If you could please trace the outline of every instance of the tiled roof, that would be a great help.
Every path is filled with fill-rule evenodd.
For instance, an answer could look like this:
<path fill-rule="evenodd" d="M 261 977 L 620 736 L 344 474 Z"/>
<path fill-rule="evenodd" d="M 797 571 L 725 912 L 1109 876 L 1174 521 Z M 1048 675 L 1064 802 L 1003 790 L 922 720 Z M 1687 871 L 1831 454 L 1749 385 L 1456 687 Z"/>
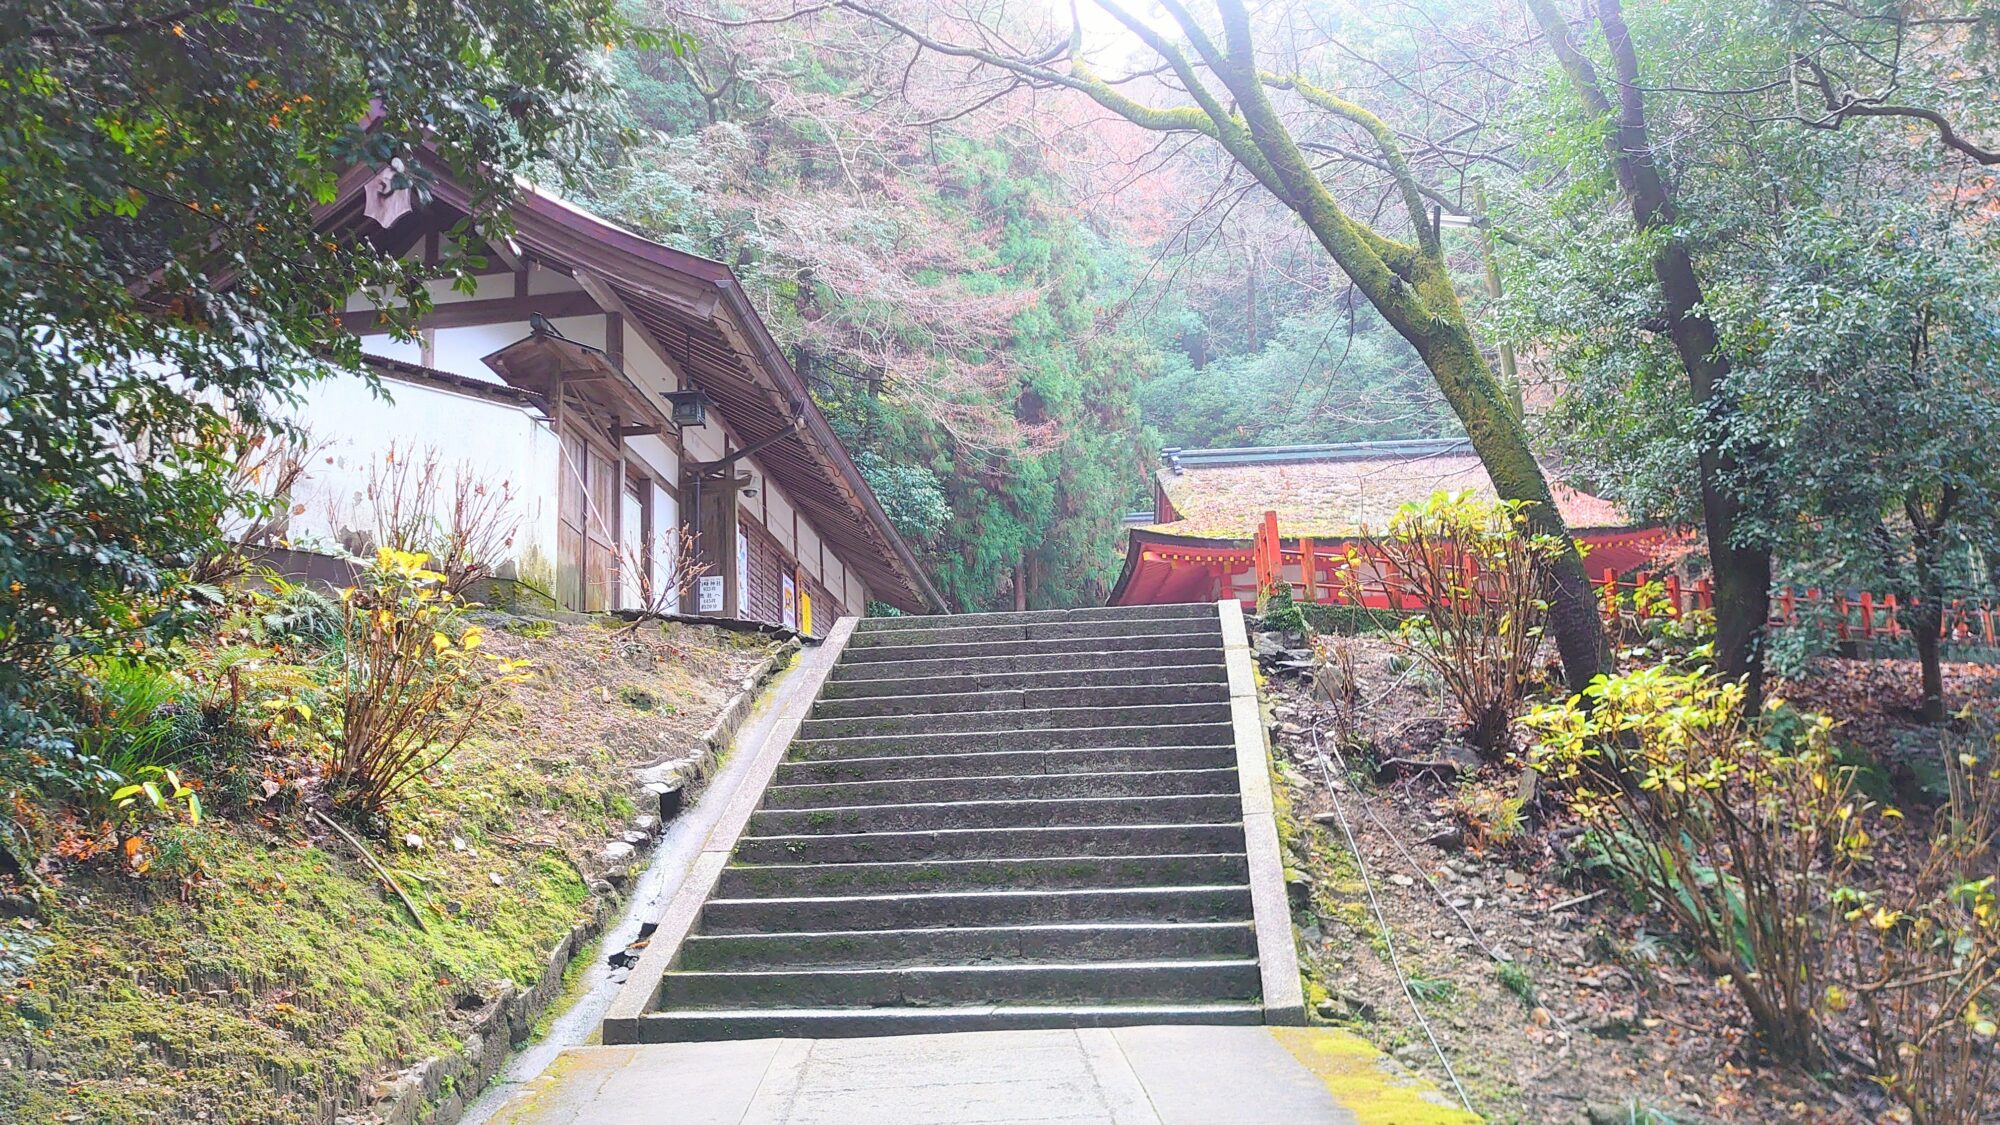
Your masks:
<path fill-rule="evenodd" d="M 1151 525 L 1156 530 L 1178 535 L 1235 539 L 1250 539 L 1264 511 L 1276 511 L 1282 536 L 1329 537 L 1383 529 L 1400 505 L 1422 501 L 1436 491 L 1469 491 L 1489 499 L 1497 496 L 1483 467 L 1464 440 L 1428 440 L 1249 449 L 1168 451 L 1158 475 L 1159 484 L 1181 520 Z M 1557 505 L 1572 530 L 1628 526 L 1630 519 L 1615 504 L 1557 483 L 1554 488 Z"/>

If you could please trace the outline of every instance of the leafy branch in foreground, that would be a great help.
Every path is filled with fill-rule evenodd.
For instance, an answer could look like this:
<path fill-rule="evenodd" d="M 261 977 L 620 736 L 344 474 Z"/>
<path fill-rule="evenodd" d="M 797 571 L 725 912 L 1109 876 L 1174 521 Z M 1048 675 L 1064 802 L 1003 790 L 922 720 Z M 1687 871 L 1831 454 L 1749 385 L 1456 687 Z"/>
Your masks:
<path fill-rule="evenodd" d="M 0 9 L 0 306 L 0 644 L 0 795 L 31 805 L 65 788 L 59 773 L 81 771 L 60 698 L 82 658 L 167 636 L 189 616 L 162 595 L 187 567 L 215 553 L 218 526 L 239 497 L 229 478 L 248 436 L 279 428 L 299 387 L 333 369 L 358 370 L 360 344 L 329 315 L 357 292 L 379 293 L 391 324 L 406 330 L 429 306 L 428 279 L 471 281 L 521 171 L 570 147 L 605 87 L 598 51 L 631 33 L 614 0 L 472 0 L 387 7 L 341 0 L 185 4 L 174 0 L 15 0 Z M 364 238 L 327 238 L 319 223 L 345 172 L 364 165 L 425 192 L 407 157 L 423 145 L 480 192 L 472 220 L 445 234 L 440 262 L 426 263 Z M 0 848 L 0 869 L 24 866 Z"/>

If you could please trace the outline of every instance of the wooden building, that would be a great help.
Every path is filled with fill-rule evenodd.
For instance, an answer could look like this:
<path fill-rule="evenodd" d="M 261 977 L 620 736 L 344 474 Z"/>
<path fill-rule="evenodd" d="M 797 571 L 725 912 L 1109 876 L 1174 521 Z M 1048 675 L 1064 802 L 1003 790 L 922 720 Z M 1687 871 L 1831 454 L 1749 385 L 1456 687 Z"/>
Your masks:
<path fill-rule="evenodd" d="M 525 188 L 512 209 L 513 235 L 484 254 L 489 264 L 470 295 L 436 281 L 416 341 L 392 338 L 365 293 L 351 296 L 341 321 L 358 335 L 388 399 L 353 377 L 339 376 L 309 388 L 297 416 L 326 450 L 300 488 L 289 536 L 295 547 L 356 550 L 376 523 L 367 481 L 392 456 L 426 456 L 510 492 L 522 522 L 503 566 L 515 577 L 575 611 L 644 607 L 693 571 L 676 565 L 691 553 L 703 572 L 680 602 L 650 608 L 789 624 L 817 634 L 876 600 L 912 613 L 943 610 L 942 602 L 727 267 L 653 242 L 535 189 Z M 395 254 L 437 255 L 440 233 L 463 218 L 472 194 L 441 171 L 427 203 L 367 168 L 349 172 L 321 220 L 335 237 L 366 238 Z"/>
<path fill-rule="evenodd" d="M 1257 599 L 1257 554 L 1267 538 L 1281 574 L 1301 598 L 1337 588 L 1334 570 L 1346 549 L 1370 531 L 1383 531 L 1398 508 L 1444 490 L 1496 498 L 1490 479 L 1466 440 L 1440 439 L 1258 448 L 1164 451 L 1154 479 L 1154 509 L 1148 522 L 1129 521 L 1124 566 L 1108 601 L 1113 605 L 1164 604 L 1237 598 L 1252 606 Z M 1556 482 L 1555 500 L 1573 534 L 1588 545 L 1590 571 L 1628 571 L 1643 565 L 1678 537 L 1666 527 L 1634 525 L 1615 504 Z"/>

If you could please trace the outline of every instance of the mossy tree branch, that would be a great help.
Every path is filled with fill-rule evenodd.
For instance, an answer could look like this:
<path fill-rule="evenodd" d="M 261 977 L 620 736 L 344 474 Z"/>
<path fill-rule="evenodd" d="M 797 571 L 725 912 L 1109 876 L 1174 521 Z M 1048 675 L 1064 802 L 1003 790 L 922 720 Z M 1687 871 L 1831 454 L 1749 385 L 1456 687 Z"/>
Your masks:
<path fill-rule="evenodd" d="M 1147 104 L 1114 89 L 1081 59 L 1080 26 L 1073 22 L 1067 47 L 1027 57 L 1008 57 L 979 46 L 942 40 L 862 0 L 837 0 L 838 5 L 946 57 L 975 60 L 1039 86 L 1074 90 L 1135 125 L 1151 130 L 1200 133 L 1213 139 L 1281 203 L 1296 214 L 1345 274 L 1424 361 L 1464 428 L 1502 499 L 1522 502 L 1533 531 L 1572 542 L 1521 420 L 1478 345 L 1445 260 L 1438 231 L 1425 217 L 1425 194 L 1392 129 L 1375 112 L 1295 75 L 1277 76 L 1260 68 L 1248 11 L 1241 0 L 1217 0 L 1220 44 L 1180 0 L 1158 0 L 1181 31 L 1178 43 L 1113 0 L 1094 1 L 1161 59 L 1193 104 L 1166 108 Z M 1313 109 L 1339 117 L 1367 131 L 1396 187 L 1415 233 L 1414 243 L 1390 236 L 1353 217 L 1337 200 L 1271 98 L 1272 90 L 1292 92 Z M 1552 561 L 1550 623 L 1571 685 L 1579 689 L 1610 664 L 1597 604 L 1574 546 Z"/>

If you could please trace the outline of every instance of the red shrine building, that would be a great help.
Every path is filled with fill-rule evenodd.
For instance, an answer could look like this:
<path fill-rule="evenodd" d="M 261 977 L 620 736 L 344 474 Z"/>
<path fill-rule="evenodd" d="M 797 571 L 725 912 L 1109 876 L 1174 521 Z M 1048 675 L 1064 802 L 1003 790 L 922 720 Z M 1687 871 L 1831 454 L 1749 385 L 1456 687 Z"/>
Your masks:
<path fill-rule="evenodd" d="M 1442 491 L 1497 498 L 1488 475 L 1465 439 L 1436 439 L 1277 447 L 1164 451 L 1154 479 L 1154 511 L 1131 517 L 1123 569 L 1107 602 L 1112 605 L 1168 604 L 1236 598 L 1251 606 L 1256 602 L 1260 553 L 1302 601 L 1344 601 L 1335 572 L 1349 545 L 1385 528 L 1398 508 Z M 1556 504 L 1574 536 L 1588 546 L 1586 565 L 1592 574 L 1624 573 L 1646 565 L 1679 538 L 1669 527 L 1636 524 L 1614 503 L 1553 481 Z"/>

